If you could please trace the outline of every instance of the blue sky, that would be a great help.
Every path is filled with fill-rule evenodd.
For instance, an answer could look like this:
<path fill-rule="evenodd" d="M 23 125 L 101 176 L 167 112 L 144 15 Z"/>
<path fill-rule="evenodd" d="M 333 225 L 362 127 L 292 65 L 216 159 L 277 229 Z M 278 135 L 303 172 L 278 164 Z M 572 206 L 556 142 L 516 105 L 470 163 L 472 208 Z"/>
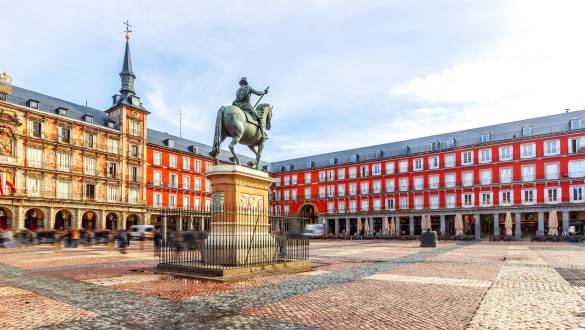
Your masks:
<path fill-rule="evenodd" d="M 150 112 L 149 127 L 178 135 L 178 109 L 183 109 L 183 137 L 211 144 L 213 124 L 218 106 L 232 103 L 239 78 L 245 75 L 256 89 L 270 85 L 270 93 L 263 99 L 274 106 L 273 124 L 264 158 L 271 161 L 388 142 L 560 112 L 566 108 L 582 109 L 584 104 L 585 50 L 581 15 L 584 5 L 578 1 L 447 1 L 122 1 L 23 1 L 2 3 L 4 33 L 0 47 L 0 70 L 7 69 L 16 85 L 68 100 L 103 109 L 110 107 L 111 98 L 118 90 L 124 43 L 122 21 L 128 19 L 133 26 L 131 45 L 137 92 Z M 247 153 L 245 147 L 239 146 L 238 151 Z"/>

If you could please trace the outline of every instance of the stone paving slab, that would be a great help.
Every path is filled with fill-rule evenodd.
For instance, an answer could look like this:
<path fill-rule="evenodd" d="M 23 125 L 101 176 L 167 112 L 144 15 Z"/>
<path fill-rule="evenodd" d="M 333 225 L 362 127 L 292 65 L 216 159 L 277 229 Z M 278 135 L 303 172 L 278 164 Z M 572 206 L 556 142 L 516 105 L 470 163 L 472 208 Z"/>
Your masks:
<path fill-rule="evenodd" d="M 492 282 L 484 280 L 457 279 L 455 278 L 433 277 L 411 276 L 407 276 L 391 274 L 375 274 L 364 278 L 371 280 L 388 281 L 393 282 L 391 281 L 410 283 L 422 284 L 443 285 L 458 286 L 480 288 L 487 288 L 491 286 Z"/>
<path fill-rule="evenodd" d="M 468 263 L 455 263 L 451 262 L 437 263 L 426 261 L 427 262 L 420 263 L 408 264 L 392 270 L 387 273 L 391 274 L 417 276 L 442 277 L 453 278 L 479 280 L 486 280 L 490 281 L 494 279 L 500 269 L 502 263 L 477 264 L 471 265 Z"/>

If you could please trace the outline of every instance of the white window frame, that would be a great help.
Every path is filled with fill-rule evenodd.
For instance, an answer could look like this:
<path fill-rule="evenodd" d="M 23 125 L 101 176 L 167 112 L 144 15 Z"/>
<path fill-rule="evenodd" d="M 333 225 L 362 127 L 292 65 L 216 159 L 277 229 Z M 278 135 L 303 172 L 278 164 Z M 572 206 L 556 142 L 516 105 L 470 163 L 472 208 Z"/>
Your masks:
<path fill-rule="evenodd" d="M 522 159 L 526 159 L 535 158 L 536 156 L 536 144 L 533 142 L 529 143 L 525 143 L 520 145 L 520 152 L 521 150 L 520 158 Z"/>
<path fill-rule="evenodd" d="M 535 205 L 537 202 L 537 190 L 534 188 L 527 188 L 521 190 L 521 203 L 524 205 Z M 530 195 L 529 192 L 532 192 L 532 199 L 531 201 L 526 199 L 527 195 Z"/>
<path fill-rule="evenodd" d="M 480 184 L 483 185 L 491 185 L 492 183 L 492 170 L 490 169 L 481 169 L 480 172 Z"/>
<path fill-rule="evenodd" d="M 474 152 L 472 151 L 465 151 L 461 152 L 461 162 L 462 166 L 473 165 L 474 163 Z"/>
<path fill-rule="evenodd" d="M 545 187 L 544 190 L 544 196 L 545 204 L 558 204 L 562 202 L 562 191 L 560 187 Z M 556 200 L 551 200 L 549 194 L 550 196 L 549 191 L 555 191 L 555 194 L 557 198 Z"/>
<path fill-rule="evenodd" d="M 456 155 L 454 154 L 445 154 L 444 157 L 444 167 L 447 168 L 451 168 L 456 166 Z"/>
<path fill-rule="evenodd" d="M 479 149 L 479 163 L 490 163 L 492 160 L 492 149 L 490 148 Z M 487 157 L 485 156 L 487 153 Z"/>
<path fill-rule="evenodd" d="M 415 158 L 417 159 L 413 159 L 413 171 L 423 171 L 424 169 L 424 159 L 422 158 Z"/>
<path fill-rule="evenodd" d="M 483 207 L 489 207 L 493 206 L 493 192 L 484 192 L 480 191 L 480 206 Z M 488 198 L 487 204 L 485 197 L 488 196 Z"/>
<path fill-rule="evenodd" d="M 505 184 L 512 183 L 513 181 L 513 167 L 501 167 L 499 171 L 499 180 L 500 184 Z M 503 171 L 509 171 L 510 173 L 510 175 L 504 175 Z"/>
<path fill-rule="evenodd" d="M 556 139 L 557 140 L 546 140 L 543 142 L 544 156 L 550 156 L 559 155 L 560 153 L 560 140 Z"/>
<path fill-rule="evenodd" d="M 428 159 L 428 163 L 429 169 L 439 169 L 440 167 L 439 157 L 437 156 L 430 156 Z"/>
<path fill-rule="evenodd" d="M 466 192 L 461 194 L 462 207 L 465 208 L 470 208 L 474 207 L 475 197 L 473 192 Z M 469 203 L 466 199 L 466 197 L 469 197 L 470 195 Z"/>
<path fill-rule="evenodd" d="M 512 190 L 501 190 L 499 193 L 499 205 L 502 206 L 512 206 L 514 203 L 514 191 Z M 509 195 L 509 200 L 506 198 L 503 197 L 506 196 Z"/>
<path fill-rule="evenodd" d="M 508 161 L 513 160 L 513 146 L 508 145 L 506 146 L 500 146 L 499 149 L 499 158 L 498 156 L 499 161 Z"/>

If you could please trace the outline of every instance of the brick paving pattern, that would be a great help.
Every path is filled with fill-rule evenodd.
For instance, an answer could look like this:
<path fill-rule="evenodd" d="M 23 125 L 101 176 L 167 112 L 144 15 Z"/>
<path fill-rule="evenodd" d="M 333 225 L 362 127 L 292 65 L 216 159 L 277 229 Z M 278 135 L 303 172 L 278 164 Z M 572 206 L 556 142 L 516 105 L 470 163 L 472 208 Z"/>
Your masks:
<path fill-rule="evenodd" d="M 224 329 L 234 328 L 257 329 L 299 329 L 309 327 L 329 329 L 376 328 L 411 329 L 477 329 L 574 328 L 585 327 L 585 287 L 579 286 L 581 274 L 585 274 L 585 245 L 562 243 L 496 242 L 466 243 L 444 242 L 437 249 L 421 249 L 415 241 L 328 241 L 311 241 L 311 254 L 314 268 L 311 272 L 291 274 L 265 274 L 229 282 L 221 282 L 187 279 L 151 272 L 156 264 L 150 245 L 144 251 L 133 245 L 126 256 L 102 246 L 57 250 L 50 246 L 39 246 L 0 250 L 0 329 L 25 329 L 43 327 L 54 329 L 150 328 L 155 329 Z"/>

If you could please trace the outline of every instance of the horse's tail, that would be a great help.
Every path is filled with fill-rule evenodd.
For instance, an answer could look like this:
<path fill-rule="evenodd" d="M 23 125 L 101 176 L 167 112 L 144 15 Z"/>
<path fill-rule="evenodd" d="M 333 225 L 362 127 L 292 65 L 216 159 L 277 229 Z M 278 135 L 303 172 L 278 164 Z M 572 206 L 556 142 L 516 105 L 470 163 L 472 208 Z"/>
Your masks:
<path fill-rule="evenodd" d="M 224 108 L 222 105 L 218 111 L 215 128 L 214 138 L 212 150 L 210 153 L 210 157 L 211 156 L 217 160 L 217 156 L 219 155 L 220 151 L 221 137 L 223 129 L 223 120 Z"/>

